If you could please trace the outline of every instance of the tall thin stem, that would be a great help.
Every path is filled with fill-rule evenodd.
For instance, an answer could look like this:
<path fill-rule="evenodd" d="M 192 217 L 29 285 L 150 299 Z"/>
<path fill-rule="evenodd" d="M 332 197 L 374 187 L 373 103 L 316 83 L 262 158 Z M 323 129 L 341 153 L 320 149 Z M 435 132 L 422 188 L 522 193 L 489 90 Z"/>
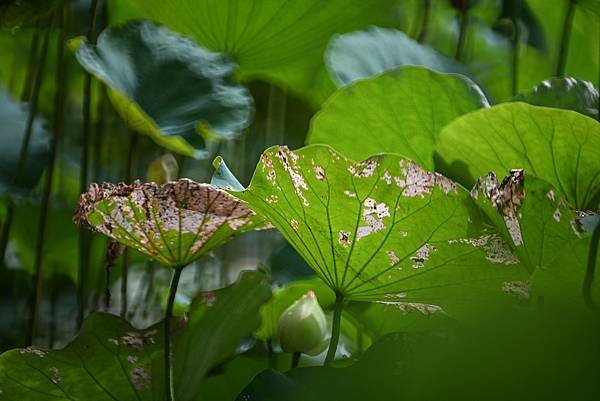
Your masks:
<path fill-rule="evenodd" d="M 129 250 L 126 248 L 123 255 L 123 266 L 121 280 L 121 309 L 120 313 L 121 317 L 125 318 L 128 310 L 128 286 L 129 256 Z M 127 163 L 125 167 L 125 183 L 131 183 L 133 179 L 134 158 L 138 135 L 133 130 L 129 130 L 130 137 L 127 154 Z"/>
<path fill-rule="evenodd" d="M 82 137 L 82 149 L 80 163 L 80 174 L 79 187 L 80 193 L 85 192 L 88 182 L 89 146 L 91 127 L 91 116 L 92 78 L 89 73 L 84 72 L 83 101 L 83 105 L 82 112 L 83 116 Z M 86 306 L 85 297 L 85 291 L 86 275 L 89 265 L 89 259 L 91 243 L 91 238 L 88 232 L 85 228 L 81 227 L 79 231 L 79 248 L 78 285 L 78 327 L 80 327 L 83 321 Z M 87 39 L 91 44 L 95 44 L 96 40 L 96 26 L 99 7 L 103 0 L 92 0 L 90 8 L 90 26 L 87 35 Z"/>
<path fill-rule="evenodd" d="M 562 30 L 561 38 L 559 47 L 559 51 L 556 70 L 555 73 L 556 76 L 563 76 L 565 71 L 566 64 L 568 56 L 568 52 L 570 37 L 576 6 L 576 0 L 567 0 L 567 8 L 565 14 Z"/>
<path fill-rule="evenodd" d="M 582 293 L 584 301 L 592 310 L 599 312 L 600 308 L 594 302 L 591 294 L 591 290 L 595 275 L 595 267 L 598 254 L 598 250 L 600 239 L 600 223 L 595 228 L 591 238 L 588 256 L 586 273 L 582 288 Z"/>
<path fill-rule="evenodd" d="M 458 11 L 459 25 L 459 34 L 455 54 L 455 59 L 458 61 L 463 61 L 465 44 L 466 44 L 466 40 L 468 27 L 468 21 L 469 19 L 468 12 L 465 8 L 465 10 Z"/>
<path fill-rule="evenodd" d="M 337 349 L 338 344 L 340 335 L 341 322 L 341 318 L 343 307 L 344 299 L 343 295 L 338 293 L 336 296 L 336 300 L 334 306 L 334 312 L 332 326 L 332 332 L 328 351 L 326 355 L 325 361 L 325 365 L 329 364 L 334 360 Z"/>
<path fill-rule="evenodd" d="M 429 28 L 429 21 L 431 10 L 431 0 L 423 0 L 422 5 L 422 10 L 420 28 L 419 32 L 417 36 L 417 41 L 420 43 L 424 43 L 427 37 L 428 32 Z"/>
<path fill-rule="evenodd" d="M 175 398 L 173 380 L 173 354 L 171 334 L 171 321 L 176 293 L 183 267 L 177 267 L 172 277 L 168 295 L 168 298 L 164 324 L 164 351 L 165 355 L 164 362 L 166 401 L 173 401 Z"/>
<path fill-rule="evenodd" d="M 45 73 L 45 69 L 50 37 L 51 23 L 46 28 L 39 57 L 33 57 L 29 62 L 37 65 L 32 89 L 26 89 L 32 85 L 26 83 L 21 98 L 30 99 L 29 111 L 24 134 L 20 149 L 18 162 L 15 171 L 14 182 L 18 183 L 21 175 L 26 165 L 30 141 L 34 123 L 37 112 L 39 96 Z M 0 234 L 0 265 L 4 265 L 5 256 L 14 215 L 14 202 L 9 200 L 7 206 L 6 214 Z M 25 81 L 31 81 L 32 77 L 27 76 Z M 32 47 L 38 48 L 37 43 L 32 43 Z"/>
<path fill-rule="evenodd" d="M 294 352 L 292 355 L 291 368 L 293 369 L 298 367 L 301 356 L 301 353 L 299 352 Z"/>
<path fill-rule="evenodd" d="M 286 99 L 286 91 L 274 85 L 270 85 L 269 91 L 267 115 L 265 134 L 267 142 L 267 147 L 275 144 L 283 144 L 285 129 Z"/>
<path fill-rule="evenodd" d="M 515 8 L 513 11 L 513 30 L 514 28 L 513 37 L 512 72 L 512 94 L 513 96 L 517 95 L 518 91 L 519 63 L 520 41 L 521 32 L 520 31 L 520 22 L 521 14 L 522 0 L 516 0 L 515 4 Z"/>
<path fill-rule="evenodd" d="M 64 108 L 66 93 L 66 76 L 65 49 L 67 37 L 65 32 L 67 31 L 65 18 L 67 11 L 62 9 L 62 15 L 58 14 L 59 24 L 61 31 L 59 38 L 58 50 L 56 62 L 56 85 L 54 102 L 53 125 L 53 133 L 51 137 L 48 164 L 45 173 L 45 179 L 41 202 L 34 262 L 33 286 L 34 290 L 30 303 L 29 330 L 27 339 L 27 343 L 31 344 L 35 336 L 37 324 L 37 315 L 42 294 L 43 260 L 46 231 L 54 171 L 57 150 L 64 124 Z"/>
<path fill-rule="evenodd" d="M 34 74 L 37 63 L 34 62 L 38 54 L 39 41 L 40 37 L 40 28 L 36 27 L 32 37 L 29 56 L 29 61 L 25 78 L 21 94 L 21 101 L 28 101 L 31 95 L 32 89 L 33 80 L 32 78 Z"/>

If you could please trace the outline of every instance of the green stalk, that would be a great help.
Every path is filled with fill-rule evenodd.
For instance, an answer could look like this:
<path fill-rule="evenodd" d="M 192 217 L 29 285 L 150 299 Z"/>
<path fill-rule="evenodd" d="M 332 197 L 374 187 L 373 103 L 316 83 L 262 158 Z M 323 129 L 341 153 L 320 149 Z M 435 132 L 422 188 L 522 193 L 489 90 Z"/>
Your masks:
<path fill-rule="evenodd" d="M 513 23 L 514 35 L 513 40 L 512 75 L 512 95 L 516 96 L 518 92 L 519 59 L 520 43 L 520 22 L 521 14 L 522 0 L 517 0 L 515 4 L 515 8 L 513 16 Z"/>
<path fill-rule="evenodd" d="M 563 24 L 561 38 L 559 48 L 559 52 L 557 65 L 555 75 L 560 77 L 564 75 L 568 54 L 569 41 L 576 7 L 576 0 L 567 0 L 567 7 Z"/>
<path fill-rule="evenodd" d="M 343 307 L 344 299 L 343 295 L 338 293 L 336 296 L 332 326 L 332 331 L 329 348 L 326 356 L 324 365 L 328 365 L 334 360 L 337 349 L 338 344 L 340 335 L 341 322 L 341 318 Z"/>
<path fill-rule="evenodd" d="M 50 36 L 50 25 L 45 30 L 41 51 L 37 59 L 33 53 L 29 63 L 37 64 L 35 75 L 33 79 L 33 87 L 26 82 L 21 98 L 30 100 L 28 118 L 26 124 L 24 136 L 21 144 L 18 162 L 15 173 L 15 183 L 18 182 L 21 175 L 26 164 L 28 152 L 34 121 L 37 114 L 38 103 L 40 91 L 44 76 Z M 5 256 L 14 215 L 14 202 L 9 199 L 5 217 L 0 235 L 0 265 L 4 265 Z M 38 44 L 32 42 L 32 48 L 37 49 Z M 32 77 L 28 75 L 25 81 L 31 81 Z"/>
<path fill-rule="evenodd" d="M 34 291 L 30 305 L 29 328 L 27 340 L 27 344 L 31 344 L 35 336 L 37 325 L 37 316 L 42 295 L 42 288 L 44 247 L 46 236 L 46 231 L 54 171 L 57 149 L 64 126 L 64 108 L 66 93 L 66 75 L 65 50 L 67 37 L 66 36 L 66 16 L 67 12 L 65 8 L 58 16 L 61 33 L 59 38 L 56 73 L 56 86 L 54 102 L 53 131 L 51 138 L 48 164 L 45 173 L 45 179 L 41 201 L 34 264 L 33 285 Z M 53 18 L 49 29 L 52 29 L 54 18 Z"/>
<path fill-rule="evenodd" d="M 455 54 L 455 60 L 462 61 L 464 56 L 464 50 L 466 42 L 467 33 L 468 27 L 468 10 L 458 11 L 459 25 L 459 34 Z"/>
<path fill-rule="evenodd" d="M 33 82 L 32 78 L 34 74 L 36 65 L 37 63 L 34 62 L 38 53 L 39 42 L 40 36 L 40 28 L 36 26 L 32 39 L 29 56 L 29 61 L 25 78 L 21 94 L 21 101 L 25 102 L 29 100 L 32 90 L 32 86 Z"/>
<path fill-rule="evenodd" d="M 301 355 L 301 353 L 299 352 L 294 352 L 292 355 L 291 368 L 293 369 L 298 367 Z"/>
<path fill-rule="evenodd" d="M 424 43 L 427 37 L 429 25 L 429 21 L 431 10 L 431 0 L 423 0 L 422 12 L 420 28 L 417 38 L 418 43 Z"/>
<path fill-rule="evenodd" d="M 79 188 L 81 194 L 87 189 L 88 177 L 89 144 L 91 128 L 91 86 L 92 78 L 89 73 L 84 72 L 83 103 L 82 151 L 80 162 L 80 173 Z M 78 288 L 78 307 L 77 326 L 80 327 L 83 321 L 86 305 L 85 298 L 85 290 L 86 274 L 89 268 L 89 259 L 91 243 L 91 238 L 87 230 L 83 226 L 79 230 L 79 255 L 78 278 L 79 283 Z M 90 11 L 90 27 L 87 35 L 88 41 L 92 44 L 96 44 L 96 24 L 100 0 L 92 0 Z"/>
<path fill-rule="evenodd" d="M 269 91 L 267 117 L 265 133 L 267 144 L 265 145 L 270 146 L 276 144 L 282 145 L 284 140 L 285 128 L 286 100 L 286 91 L 274 85 L 270 85 Z"/>
<path fill-rule="evenodd" d="M 169 289 L 167 305 L 164 324 L 164 350 L 165 356 L 164 361 L 165 383 L 165 401 L 173 401 L 175 398 L 173 380 L 173 362 L 172 364 L 173 357 L 172 353 L 173 351 L 171 335 L 171 321 L 176 293 L 182 271 L 184 267 L 176 267 L 173 275 Z"/>
<path fill-rule="evenodd" d="M 128 248 L 126 248 L 123 255 L 123 267 L 121 281 L 121 309 L 120 313 L 121 317 L 125 318 L 128 310 L 128 298 L 127 300 L 128 287 L 129 253 Z M 126 183 L 131 183 L 133 179 L 133 171 L 135 150 L 138 136 L 133 130 L 130 130 L 130 138 L 127 155 L 127 163 L 125 169 L 125 179 Z"/>
<path fill-rule="evenodd" d="M 582 293 L 584 301 L 589 308 L 597 312 L 600 312 L 600 308 L 595 304 L 592 298 L 591 290 L 595 274 L 595 266 L 598 254 L 598 250 L 600 239 L 600 224 L 596 226 L 591 238 L 588 256 L 586 273 L 582 288 Z"/>

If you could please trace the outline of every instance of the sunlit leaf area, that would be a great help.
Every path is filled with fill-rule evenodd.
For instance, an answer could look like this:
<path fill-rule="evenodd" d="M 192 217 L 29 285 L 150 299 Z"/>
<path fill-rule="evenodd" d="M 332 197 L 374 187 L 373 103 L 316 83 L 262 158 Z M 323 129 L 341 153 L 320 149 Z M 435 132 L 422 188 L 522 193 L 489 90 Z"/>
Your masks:
<path fill-rule="evenodd" d="M 0 401 L 533 401 L 600 400 L 600 255 L 600 0 L 1 0 L 0 5 Z"/>

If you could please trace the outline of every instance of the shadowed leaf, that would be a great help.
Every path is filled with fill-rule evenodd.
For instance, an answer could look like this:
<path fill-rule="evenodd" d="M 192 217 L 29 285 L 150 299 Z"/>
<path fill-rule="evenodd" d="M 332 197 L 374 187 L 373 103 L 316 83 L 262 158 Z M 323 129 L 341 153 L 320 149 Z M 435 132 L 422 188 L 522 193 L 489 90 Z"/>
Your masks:
<path fill-rule="evenodd" d="M 19 160 L 29 113 L 25 105 L 20 105 L 11 99 L 4 89 L 0 86 L 0 144 L 0 195 L 10 194 L 15 195 L 14 190 L 21 191 L 33 188 L 37 184 L 46 164 L 49 146 L 49 139 L 43 127 L 43 120 L 39 118 L 34 119 L 26 161 L 18 177 L 16 177 L 19 164 Z"/>
<path fill-rule="evenodd" d="M 193 304 L 187 328 L 177 340 L 175 351 L 175 383 L 177 400 L 192 400 L 202 386 L 201 381 L 210 369 L 235 353 L 236 348 L 243 339 L 259 326 L 260 322 L 259 308 L 271 298 L 271 288 L 264 275 L 257 272 L 243 272 L 237 283 L 227 288 L 209 293 L 202 294 Z"/>
<path fill-rule="evenodd" d="M 598 91 L 591 82 L 568 77 L 548 79 L 535 86 L 530 93 L 519 95 L 514 100 L 524 102 L 535 105 L 571 110 L 575 111 L 593 118 L 597 118 L 600 98 Z"/>
<path fill-rule="evenodd" d="M 33 347 L 8 351 L 0 356 L 0 399 L 29 401 L 64 400 L 84 400 L 95 401 L 116 400 L 120 401 L 139 400 L 155 400 L 162 399 L 163 387 L 162 331 L 155 327 L 145 330 L 137 330 L 120 318 L 102 313 L 96 313 L 86 319 L 79 335 L 74 341 L 62 350 L 50 350 Z"/>
<path fill-rule="evenodd" d="M 329 71 L 339 85 L 344 86 L 358 80 L 372 77 L 386 71 L 391 70 L 404 66 L 422 66 L 438 72 L 466 74 L 466 68 L 460 64 L 440 53 L 433 48 L 416 42 L 399 30 L 372 27 L 367 30 L 348 33 L 334 38 L 330 43 L 326 52 L 326 60 Z"/>
<path fill-rule="evenodd" d="M 236 137 L 249 124 L 253 110 L 253 101 L 245 88 L 230 81 L 236 65 L 222 54 L 209 52 L 187 38 L 148 22 L 136 22 L 124 26 L 108 28 L 99 36 L 97 46 L 92 46 L 82 39 L 77 50 L 77 58 L 84 68 L 107 85 L 112 100 L 117 110 L 133 129 L 149 136 L 160 145 L 187 156 L 206 157 L 206 141 L 214 138 L 229 139 Z"/>

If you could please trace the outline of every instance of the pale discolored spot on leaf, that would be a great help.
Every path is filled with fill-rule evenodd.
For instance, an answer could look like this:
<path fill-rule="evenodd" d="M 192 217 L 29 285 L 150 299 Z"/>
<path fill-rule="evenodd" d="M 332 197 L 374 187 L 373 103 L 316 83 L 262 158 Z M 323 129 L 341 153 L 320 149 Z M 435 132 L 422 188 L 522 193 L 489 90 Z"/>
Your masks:
<path fill-rule="evenodd" d="M 130 375 L 130 379 L 132 384 L 136 390 L 149 389 L 151 388 L 151 376 L 147 369 L 141 366 L 137 366 L 132 369 Z"/>
<path fill-rule="evenodd" d="M 530 300 L 531 283 L 528 281 L 513 281 L 511 282 L 507 282 L 503 283 L 502 287 L 503 291 L 511 294 L 523 300 Z"/>
<path fill-rule="evenodd" d="M 525 194 L 523 190 L 524 174 L 523 169 L 513 169 L 503 180 L 500 184 L 495 173 L 491 172 L 483 179 L 479 179 L 472 193 L 476 193 L 482 191 L 486 198 L 490 200 L 493 207 L 497 209 L 503 217 L 507 229 L 515 245 L 518 246 L 523 244 L 523 240 L 518 218 L 518 210 L 523 201 Z"/>

